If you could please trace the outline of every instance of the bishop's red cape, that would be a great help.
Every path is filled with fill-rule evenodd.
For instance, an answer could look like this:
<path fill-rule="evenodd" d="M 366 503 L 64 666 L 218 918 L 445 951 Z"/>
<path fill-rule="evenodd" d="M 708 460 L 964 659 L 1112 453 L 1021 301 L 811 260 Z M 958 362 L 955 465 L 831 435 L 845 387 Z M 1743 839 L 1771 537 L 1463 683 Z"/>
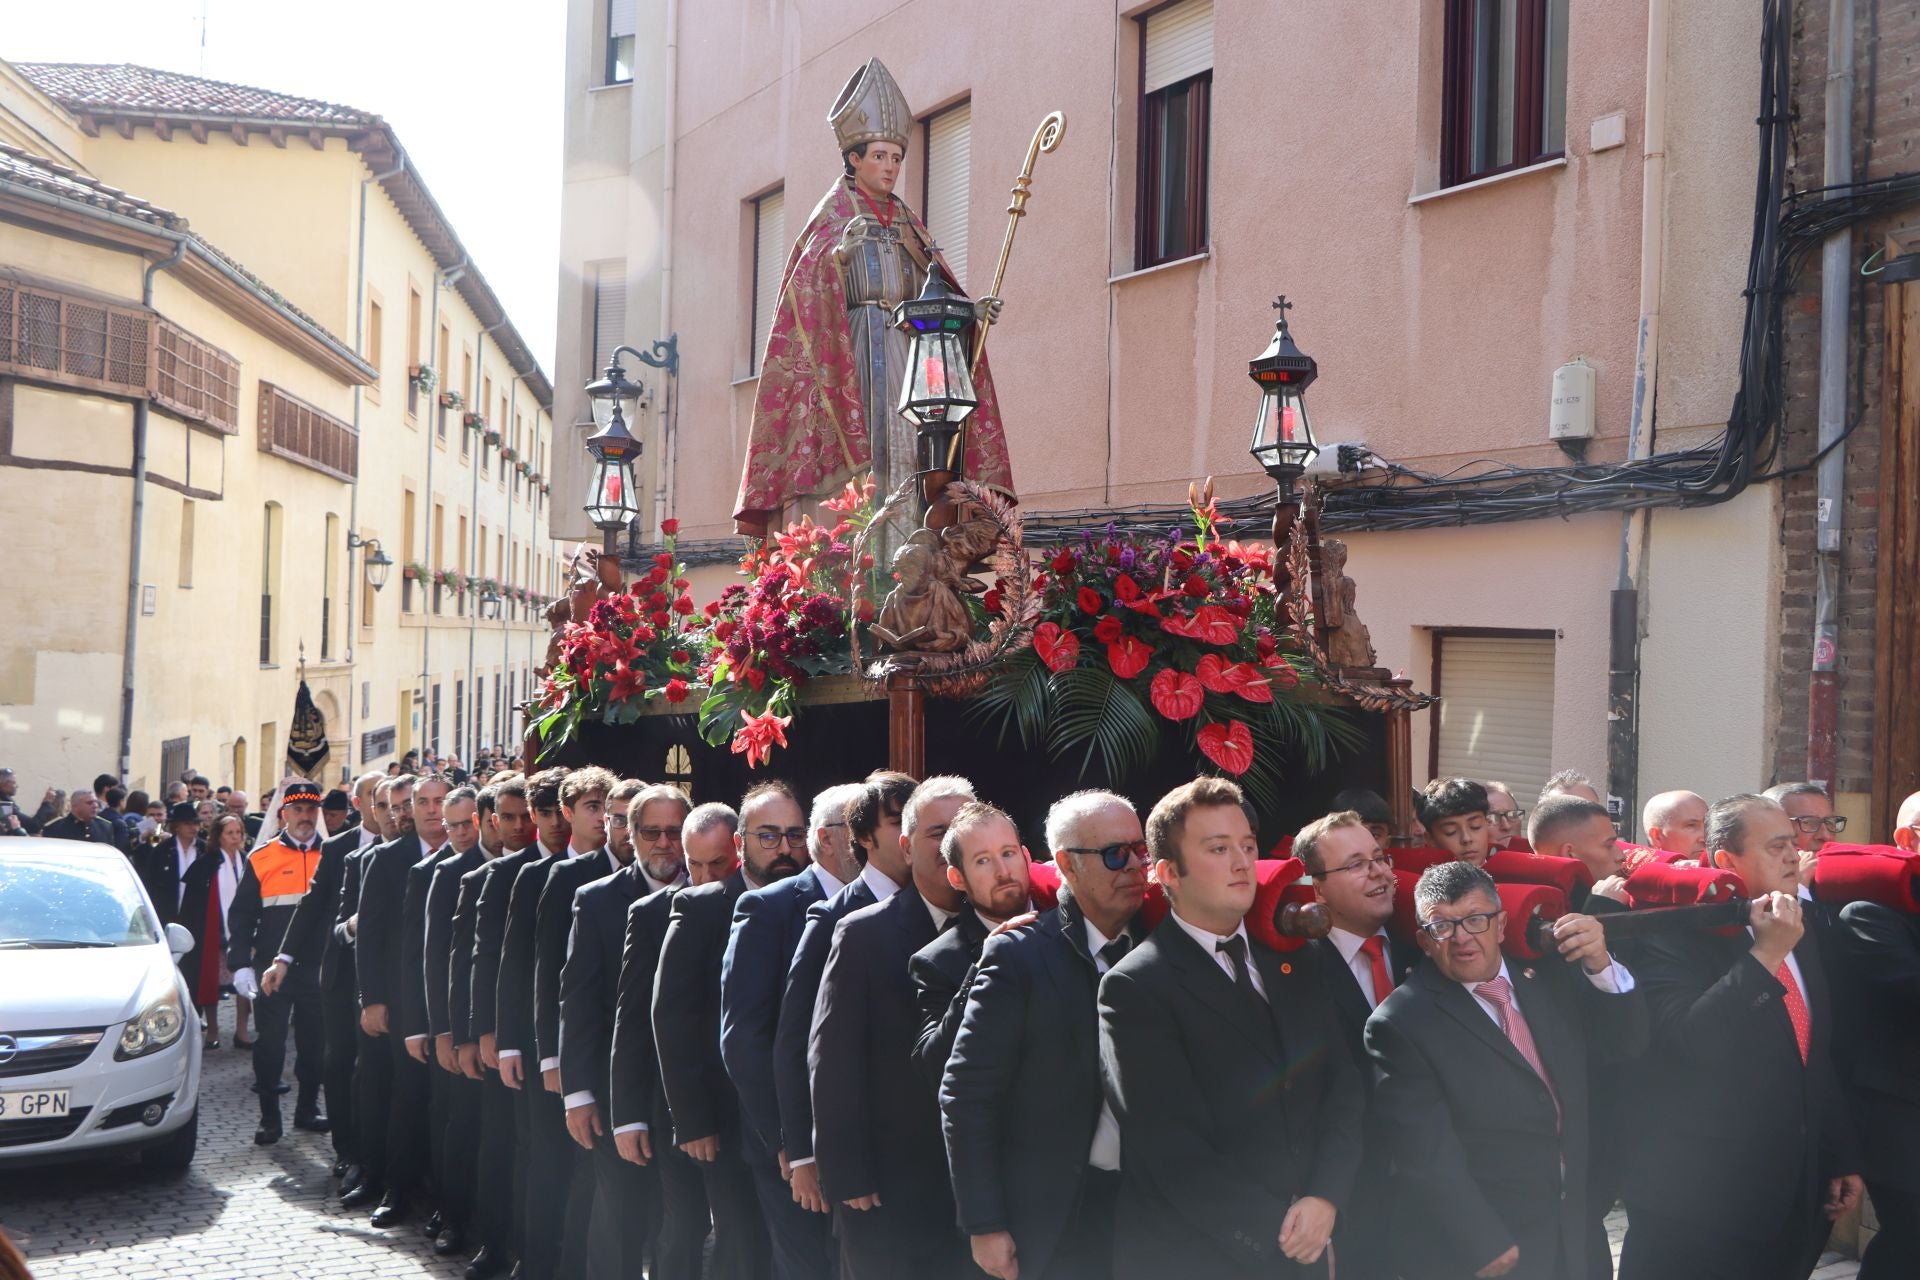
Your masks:
<path fill-rule="evenodd" d="M 864 209 L 847 180 L 839 179 L 819 202 L 789 254 L 761 365 L 751 431 L 734 518 L 739 533 L 760 537 L 782 504 L 811 495 L 825 495 L 870 463 L 870 448 L 850 330 L 844 284 L 834 253 L 848 223 Z M 968 478 L 1013 493 L 1009 456 L 989 367 L 984 356 L 974 377 L 979 406 L 967 421 L 964 467 Z M 932 246 L 932 236 L 906 203 L 894 197 L 895 217 L 904 217 L 922 246 Z"/>

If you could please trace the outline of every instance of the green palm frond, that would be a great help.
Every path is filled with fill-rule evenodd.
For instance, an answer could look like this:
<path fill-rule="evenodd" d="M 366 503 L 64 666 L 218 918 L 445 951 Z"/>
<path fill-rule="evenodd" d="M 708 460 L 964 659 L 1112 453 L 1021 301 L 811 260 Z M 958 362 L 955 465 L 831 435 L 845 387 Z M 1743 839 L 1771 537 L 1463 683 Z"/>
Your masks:
<path fill-rule="evenodd" d="M 1009 730 L 1015 731 L 1022 746 L 1033 747 L 1045 741 L 1050 700 L 1048 667 L 1028 648 L 1012 659 L 1004 672 L 996 675 L 968 705 L 967 716 L 996 732 L 996 746 L 1004 746 Z"/>
<path fill-rule="evenodd" d="M 1098 758 L 1108 778 L 1119 779 L 1150 764 L 1157 751 L 1164 722 L 1146 705 L 1136 691 L 1103 667 L 1090 665 L 1073 668 L 1051 677 L 1052 718 L 1047 727 L 1048 747 L 1057 758 L 1084 747 L 1079 776 L 1084 779 Z"/>

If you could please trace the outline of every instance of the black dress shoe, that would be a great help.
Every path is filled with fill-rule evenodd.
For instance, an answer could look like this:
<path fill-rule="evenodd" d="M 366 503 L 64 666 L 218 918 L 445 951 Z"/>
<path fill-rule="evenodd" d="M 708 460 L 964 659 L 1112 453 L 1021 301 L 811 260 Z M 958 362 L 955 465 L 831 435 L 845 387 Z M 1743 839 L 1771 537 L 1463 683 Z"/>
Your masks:
<path fill-rule="evenodd" d="M 205 1050 L 218 1050 L 221 1046 L 221 1042 L 216 1038 L 210 1038 L 205 1040 L 203 1046 Z"/>
<path fill-rule="evenodd" d="M 332 1126 L 328 1117 L 315 1113 L 305 1113 L 297 1111 L 293 1121 L 294 1128 L 317 1133 L 328 1133 Z"/>
<path fill-rule="evenodd" d="M 457 1228 L 449 1227 L 438 1235 L 434 1243 L 434 1253 L 445 1256 L 466 1253 L 466 1246 L 464 1238 Z"/>
<path fill-rule="evenodd" d="M 278 1083 L 273 1092 L 276 1096 L 288 1094 L 291 1090 L 291 1086 L 283 1081 Z M 251 1090 L 257 1094 L 261 1092 L 257 1082 L 249 1086 Z"/>
<path fill-rule="evenodd" d="M 364 1181 L 364 1172 L 357 1166 L 348 1166 L 340 1181 L 337 1193 L 344 1203 L 346 1197 L 351 1195 L 361 1187 Z"/>
<path fill-rule="evenodd" d="M 507 1260 L 503 1252 L 490 1245 L 483 1245 L 474 1255 L 464 1270 L 465 1280 L 489 1280 L 507 1269 Z"/>
<path fill-rule="evenodd" d="M 261 1123 L 256 1129 L 254 1140 L 257 1145 L 272 1145 L 278 1142 L 283 1135 L 283 1127 L 277 1116 L 270 1119 L 263 1119 Z"/>
<path fill-rule="evenodd" d="M 344 1209 L 356 1209 L 370 1204 L 377 1205 L 382 1201 L 382 1191 L 376 1184 L 362 1175 L 351 1188 L 343 1187 L 341 1197 L 341 1204 Z"/>
<path fill-rule="evenodd" d="M 403 1224 L 410 1215 L 410 1207 L 405 1199 L 390 1195 L 379 1204 L 370 1217 L 370 1224 L 378 1229 Z"/>
<path fill-rule="evenodd" d="M 423 1233 L 430 1238 L 437 1238 L 442 1232 L 446 1225 L 440 1210 L 436 1209 L 430 1215 L 423 1227 Z"/>

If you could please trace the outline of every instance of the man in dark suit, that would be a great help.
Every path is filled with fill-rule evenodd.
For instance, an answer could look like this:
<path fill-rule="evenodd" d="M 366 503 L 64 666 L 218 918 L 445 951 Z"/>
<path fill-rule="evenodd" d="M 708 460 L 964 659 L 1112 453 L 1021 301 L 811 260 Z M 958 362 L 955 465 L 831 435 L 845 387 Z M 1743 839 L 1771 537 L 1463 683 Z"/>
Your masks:
<path fill-rule="evenodd" d="M 1833 933 L 1835 982 L 1841 1020 L 1836 1050 L 1861 1144 L 1864 1177 L 1880 1228 L 1861 1258 L 1860 1280 L 1887 1280 L 1920 1275 L 1920 1015 L 1920 918 L 1868 901 L 1843 906 Z"/>
<path fill-rule="evenodd" d="M 501 1079 L 518 1094 L 515 1167 L 523 1184 L 516 1208 L 515 1233 L 521 1247 L 520 1262 L 529 1277 L 552 1277 L 559 1273 L 565 1205 L 565 1185 L 556 1183 L 555 1165 L 565 1169 L 567 1139 L 560 1097 L 544 1090 L 535 1045 L 534 985 L 537 917 L 540 898 L 552 870 L 566 857 L 572 835 L 559 799 L 568 771 L 553 768 L 539 773 L 528 783 L 528 800 L 537 835 L 538 856 L 527 861 L 514 875 L 505 915 L 496 986 L 495 1041 Z M 477 933 L 476 948 L 485 946 L 485 935 Z"/>
<path fill-rule="evenodd" d="M 660 1062 L 660 1082 L 674 1126 L 674 1144 L 700 1164 L 715 1231 L 710 1276 L 727 1280 L 767 1274 L 771 1251 L 740 1136 L 739 1101 L 720 1055 L 720 967 L 733 917 L 733 906 L 745 891 L 770 883 L 775 858 L 797 866 L 782 837 L 770 848 L 733 836 L 741 864 L 723 881 L 677 892 L 660 946 L 660 964 L 653 983 L 653 1043 Z M 693 851 L 693 837 L 708 830 L 705 804 L 687 816 L 687 853 Z M 741 812 L 740 823 L 755 820 L 754 812 Z"/>
<path fill-rule="evenodd" d="M 920 1024 L 911 1057 L 931 1093 L 937 1095 L 962 1018 L 970 976 L 989 933 L 1031 910 L 1030 857 L 1011 818 L 993 805 L 977 802 L 962 807 L 948 826 L 940 844 L 948 885 L 960 894 L 965 904 L 949 928 L 911 957 L 909 967 Z"/>
<path fill-rule="evenodd" d="M 656 1273 L 664 1277 L 697 1275 L 710 1217 L 700 1167 L 674 1144 L 672 1122 L 660 1084 L 660 1067 L 653 1036 L 652 1004 L 661 947 L 670 917 L 673 899 L 682 888 L 725 881 L 737 868 L 736 817 L 725 805 L 703 806 L 703 824 L 696 828 L 682 798 L 682 825 L 670 836 L 665 818 L 648 816 L 635 831 L 639 856 L 657 873 L 667 873 L 678 860 L 684 872 L 629 907 L 620 965 L 610 1057 L 608 1119 L 618 1154 L 624 1161 L 652 1172 L 657 1179 L 659 1212 L 652 1247 Z"/>
<path fill-rule="evenodd" d="M 1584 1275 L 1590 1055 L 1632 1059 L 1646 1044 L 1646 1011 L 1630 975 L 1610 958 L 1601 926 L 1592 917 L 1567 914 L 1554 923 L 1554 939 L 1560 955 L 1528 963 L 1501 953 L 1505 917 L 1495 885 L 1487 873 L 1462 861 L 1429 867 L 1414 890 L 1420 945 L 1428 958 L 1369 1018 L 1365 1036 L 1379 1076 L 1374 1092 L 1376 1132 L 1384 1136 L 1394 1169 L 1392 1235 L 1401 1272 L 1447 1280 L 1496 1275 L 1549 1280 Z"/>
<path fill-rule="evenodd" d="M 432 1039 L 427 1015 L 425 947 L 427 897 L 437 865 L 456 856 L 447 839 L 443 805 L 453 787 L 442 775 L 432 774 L 416 779 L 414 791 L 415 824 L 425 853 L 407 871 L 401 905 L 401 974 L 395 1034 L 399 1045 L 389 1127 L 394 1140 L 405 1140 L 418 1148 L 424 1183 L 435 1201 L 425 1227 L 436 1241 L 446 1225 L 441 1203 L 447 1194 L 440 1181 L 441 1149 L 448 1120 L 449 1095 L 432 1068 Z"/>
<path fill-rule="evenodd" d="M 449 792 L 442 810 L 450 852 L 433 866 L 426 895 L 423 952 L 426 1022 L 430 1043 L 430 1081 L 437 1103 L 432 1146 L 443 1225 L 434 1249 L 443 1256 L 465 1251 L 477 1225 L 475 1176 L 480 1128 L 479 1082 L 461 1073 L 454 1045 L 451 1014 L 453 986 L 454 919 L 463 877 L 487 861 L 480 845 L 479 796 L 472 786 L 460 786 Z"/>
<path fill-rule="evenodd" d="M 590 1148 L 578 1147 L 574 1124 L 590 1125 L 598 1117 L 589 1102 L 572 1122 L 568 1117 L 560 1069 L 560 978 L 573 919 L 575 891 L 612 873 L 618 864 L 607 848 L 608 799 L 627 785 L 608 770 L 593 766 L 571 771 L 561 790 L 562 807 L 572 832 L 568 857 L 551 869 L 536 908 L 534 942 L 534 1042 L 539 1068 L 540 1110 L 559 1121 L 557 1127 L 536 1119 L 536 1151 L 542 1154 L 538 1176 L 553 1178 L 556 1203 L 564 1203 L 560 1272 L 564 1277 L 585 1275 L 594 1181 Z"/>
<path fill-rule="evenodd" d="M 736 909 L 721 967 L 721 1056 L 739 1097 L 745 1152 L 770 1237 L 774 1280 L 824 1279 L 835 1272 L 829 1219 L 794 1201 L 773 1076 L 773 1043 L 787 976 L 809 906 L 826 901 L 857 873 L 845 835 L 845 802 L 861 789 L 854 785 L 829 788 L 816 799 L 810 819 L 790 791 L 765 797 L 751 816 L 743 838 L 757 845 L 762 835 L 779 834 L 785 844 L 774 852 L 776 865 L 796 864 L 801 870 L 741 896 Z M 798 848 L 790 838 L 795 831 L 805 832 Z"/>
<path fill-rule="evenodd" d="M 40 833 L 43 838 L 71 840 L 108 845 L 126 853 L 129 846 L 124 826 L 100 814 L 100 798 L 89 788 L 75 788 L 71 794 L 68 815 L 46 824 Z"/>
<path fill-rule="evenodd" d="M 1125 1280 L 1186 1273 L 1225 1278 L 1326 1274 L 1326 1246 L 1361 1163 L 1362 1096 L 1349 1055 L 1323 1050 L 1337 1040 L 1337 1025 L 1310 967 L 1249 943 L 1243 919 L 1255 896 L 1258 848 L 1238 786 L 1205 776 L 1162 797 L 1147 820 L 1147 839 L 1172 909 L 1150 937 L 1106 974 L 1100 988 L 1102 1077 L 1121 1130 L 1122 1182 L 1116 1214 L 1115 1275 Z"/>
<path fill-rule="evenodd" d="M 1802 919 L 1799 858 L 1793 825 L 1779 805 L 1760 796 L 1739 795 L 1714 804 L 1708 816 L 1708 843 L 1714 865 L 1740 874 L 1753 901 L 1748 928 L 1730 936 L 1709 932 L 1661 933 L 1641 942 L 1634 963 L 1652 1018 L 1653 1048 L 1638 1074 L 1648 1085 L 1637 1099 L 1639 1139 L 1629 1157 L 1626 1186 L 1629 1227 L 1619 1270 L 1622 1280 L 1799 1280 L 1810 1272 L 1834 1219 L 1857 1202 L 1862 1189 L 1857 1141 L 1833 1064 L 1834 1007 L 1819 941 Z"/>
<path fill-rule="evenodd" d="M 530 781 L 516 774 L 496 783 L 493 819 L 501 855 L 462 878 L 463 893 L 471 882 L 475 888 L 468 1027 L 483 1074 L 483 1131 L 477 1188 L 483 1245 L 468 1267 L 469 1280 L 483 1280 L 511 1266 L 523 1253 L 526 1197 L 517 1193 L 526 1140 L 522 1092 L 505 1083 L 496 1033 L 500 967 L 514 877 L 524 865 L 543 856 L 528 796 L 536 785 L 551 785 L 556 817 L 558 784 L 565 771 L 550 770 Z"/>
<path fill-rule="evenodd" d="M 908 853 L 900 837 L 900 814 L 917 783 L 905 774 L 877 770 L 860 785 L 860 793 L 846 802 L 847 830 L 860 871 L 827 901 L 809 906 L 785 983 L 773 1041 L 772 1074 L 793 1201 L 813 1213 L 828 1214 L 831 1207 L 822 1193 L 813 1148 L 813 1114 L 808 1063 L 808 1046 L 818 990 L 838 922 L 850 913 L 890 897 L 908 878 Z"/>
<path fill-rule="evenodd" d="M 1317 899 L 1325 906 L 1333 927 L 1329 935 L 1305 947 L 1359 1077 L 1364 1095 L 1371 1103 L 1374 1076 L 1364 1037 L 1366 1023 L 1376 1007 L 1400 984 L 1419 957 L 1418 947 L 1391 939 L 1385 926 L 1393 914 L 1396 883 L 1391 860 L 1362 814 L 1351 810 L 1328 814 L 1298 832 L 1292 849 L 1312 877 Z M 1390 1280 L 1396 1274 L 1391 1257 L 1387 1140 L 1370 1105 L 1365 1122 L 1363 1162 L 1349 1202 L 1340 1216 L 1333 1240 L 1340 1274 L 1344 1280 Z"/>
<path fill-rule="evenodd" d="M 642 858 L 633 831 L 670 828 L 677 834 L 689 808 L 683 792 L 666 785 L 644 787 L 622 783 L 611 795 L 619 811 L 608 814 L 609 845 L 621 869 L 575 891 L 572 929 L 560 978 L 560 1070 L 569 1134 L 588 1156 L 587 1174 L 577 1176 L 575 1192 L 590 1198 L 587 1274 L 597 1276 L 638 1275 L 658 1217 L 658 1190 L 646 1169 L 621 1158 L 609 1122 L 611 1056 L 622 955 L 630 909 L 639 899 L 683 882 L 678 840 L 667 846 L 671 856 Z M 547 886 L 553 894 L 557 878 Z"/>
<path fill-rule="evenodd" d="M 1047 838 L 1063 884 L 1056 909 L 1043 913 L 1033 925 L 988 937 L 967 991 L 960 1027 L 946 1061 L 940 1096 L 947 1156 L 960 1224 L 979 1270 L 1003 1280 L 1104 1280 L 1112 1275 L 1113 1212 L 1120 1181 L 1120 1129 L 1100 1089 L 1097 996 L 1098 979 L 1146 935 L 1137 916 L 1146 890 L 1146 848 L 1138 815 L 1124 798 L 1109 792 L 1079 792 L 1056 803 L 1046 817 Z"/>
<path fill-rule="evenodd" d="M 204 919 L 191 919 L 200 912 L 183 911 L 183 887 L 188 872 L 208 850 L 201 837 L 197 809 L 190 802 L 179 802 L 169 811 L 167 826 L 169 836 L 151 847 L 136 868 L 163 923 L 182 923 L 198 934 L 204 927 Z"/>
<path fill-rule="evenodd" d="M 378 1205 L 385 1198 L 387 1153 L 386 1118 L 391 1084 L 391 1053 L 384 1036 L 368 1032 L 360 1002 L 359 967 L 363 962 L 356 942 L 361 881 L 368 862 L 382 845 L 405 834 L 401 820 L 411 823 L 410 802 L 403 814 L 391 799 L 396 778 L 384 775 L 374 788 L 368 817 L 375 832 L 372 842 L 347 855 L 342 864 L 339 905 L 330 928 L 333 946 L 352 961 L 353 973 L 351 993 L 355 1026 L 352 1086 L 352 1110 L 360 1175 L 357 1184 L 340 1188 L 341 1206 L 349 1210 Z"/>
<path fill-rule="evenodd" d="M 371 1219 L 375 1226 L 397 1225 L 409 1216 L 414 1198 L 424 1190 L 427 1157 L 424 1150 L 425 1098 L 417 1091 L 418 1076 L 403 1072 L 403 1064 L 412 1063 L 403 1044 L 401 1008 L 410 979 L 402 963 L 404 905 L 410 869 L 424 857 L 427 847 L 415 824 L 415 779 L 402 775 L 389 780 L 388 806 L 403 834 L 360 855 L 357 913 L 345 923 L 355 940 L 362 1031 L 380 1040 L 388 1061 L 377 1099 L 368 1091 L 356 1096 L 367 1128 L 377 1128 L 384 1153 L 385 1192 Z M 411 981 L 422 981 L 416 970 Z"/>
<path fill-rule="evenodd" d="M 974 798 L 970 782 L 946 775 L 921 782 L 902 811 L 902 834 L 908 853 L 910 882 L 882 903 L 850 913 L 837 927 L 818 993 L 809 1050 L 814 1117 L 814 1148 L 823 1194 L 832 1205 L 845 1275 L 854 1280 L 905 1275 L 940 1278 L 958 1274 L 966 1254 L 958 1237 L 936 1099 L 913 1069 L 911 1058 L 920 1027 L 909 969 L 911 957 L 950 924 L 965 903 L 947 880 L 939 845 L 956 813 Z"/>

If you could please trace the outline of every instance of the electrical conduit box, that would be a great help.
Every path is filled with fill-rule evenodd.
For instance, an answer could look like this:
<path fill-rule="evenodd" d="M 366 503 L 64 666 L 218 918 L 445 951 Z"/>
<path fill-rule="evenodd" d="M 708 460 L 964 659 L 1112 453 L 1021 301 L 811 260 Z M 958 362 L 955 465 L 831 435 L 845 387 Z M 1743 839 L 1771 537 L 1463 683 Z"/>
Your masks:
<path fill-rule="evenodd" d="M 1549 439 L 1553 441 L 1588 440 L 1593 438 L 1595 430 L 1594 405 L 1595 369 L 1582 358 L 1576 358 L 1555 371 L 1552 380 L 1549 432 Z"/>

